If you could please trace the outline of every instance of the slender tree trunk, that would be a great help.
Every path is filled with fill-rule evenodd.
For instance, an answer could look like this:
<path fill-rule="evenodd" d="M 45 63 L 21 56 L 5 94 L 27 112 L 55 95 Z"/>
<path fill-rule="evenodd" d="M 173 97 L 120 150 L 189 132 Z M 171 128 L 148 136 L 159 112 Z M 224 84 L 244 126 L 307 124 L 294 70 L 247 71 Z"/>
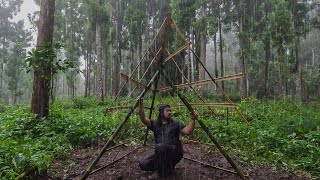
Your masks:
<path fill-rule="evenodd" d="M 102 49 L 101 30 L 101 21 L 100 14 L 101 0 L 96 0 L 97 10 L 96 30 L 96 45 L 97 63 L 97 76 L 98 80 L 97 84 L 98 88 L 98 97 L 100 102 L 103 102 L 104 100 L 103 80 L 102 71 Z"/>
<path fill-rule="evenodd" d="M 14 90 L 12 96 L 13 94 L 13 105 L 15 106 L 16 105 L 17 97 L 16 92 L 18 91 Z"/>
<path fill-rule="evenodd" d="M 240 69 L 243 74 L 243 76 L 240 81 L 240 95 L 241 99 L 243 99 L 247 97 L 247 85 L 248 87 L 247 81 L 247 77 L 246 73 L 245 64 L 246 53 L 244 51 L 244 41 L 243 37 L 240 36 L 239 38 L 240 52 L 240 61 L 239 65 Z M 240 17 L 239 24 L 240 27 L 239 32 L 240 34 L 244 32 L 243 25 L 244 27 L 244 17 Z"/>
<path fill-rule="evenodd" d="M 206 67 L 206 35 L 202 33 L 200 36 L 200 60 L 205 67 Z M 203 67 L 199 64 L 199 80 L 205 80 L 205 71 Z M 203 87 L 201 87 L 200 92 L 201 96 L 203 96 Z"/>
<path fill-rule="evenodd" d="M 0 71 L 1 69 L 0 76 L 0 100 L 2 98 L 3 90 L 3 72 L 4 68 L 3 61 L 4 60 L 0 61 L 1 65 L 0 63 Z"/>
<path fill-rule="evenodd" d="M 115 8 L 116 10 L 115 14 L 116 24 L 116 48 L 117 54 L 116 52 L 116 57 L 114 60 L 114 66 L 113 85 L 113 95 L 116 96 L 117 92 L 118 94 L 120 83 L 120 65 L 122 57 L 121 56 L 121 48 L 120 44 L 121 44 L 120 38 L 121 34 L 120 35 L 121 29 L 121 19 L 120 14 L 121 8 L 120 6 L 121 2 L 117 0 L 116 0 L 116 4 Z"/>
<path fill-rule="evenodd" d="M 31 109 L 32 113 L 36 114 L 40 117 L 44 117 L 48 115 L 49 111 L 48 107 L 49 101 L 49 96 L 50 80 L 42 77 L 38 73 L 34 73 L 33 86 L 33 90 L 31 104 Z M 38 30 L 37 43 L 37 47 L 46 43 L 51 43 L 53 38 L 54 10 L 55 12 L 55 0 L 42 0 L 40 7 L 40 17 Z M 43 71 L 49 74 L 50 69 L 44 69 L 43 65 L 41 65 L 34 71 Z"/>
<path fill-rule="evenodd" d="M 104 95 L 105 97 L 107 96 L 109 92 L 108 93 L 109 82 L 108 82 L 110 78 L 109 73 L 110 69 L 108 68 L 110 67 L 109 60 L 110 56 L 109 55 L 109 46 L 107 43 L 105 47 L 104 45 L 104 51 L 103 49 L 104 55 L 104 70 L 105 68 L 103 76 L 104 78 L 104 93 L 105 91 Z M 106 38 L 108 38 L 107 36 Z"/>
<path fill-rule="evenodd" d="M 87 72 L 88 68 L 88 50 L 87 52 L 86 50 L 84 59 L 85 63 L 85 75 L 84 73 L 85 79 L 85 88 L 84 86 L 85 90 L 85 94 L 84 97 L 88 97 L 88 81 L 87 76 L 88 78 L 87 74 L 88 76 L 88 70 Z"/>
<path fill-rule="evenodd" d="M 3 74 L 4 70 L 4 61 L 6 57 L 1 57 L 0 66 L 0 71 L 1 69 L 0 76 L 0 99 L 2 98 L 3 94 L 3 76 L 4 72 Z M 6 37 L 3 37 L 2 45 L 3 47 L 1 48 L 5 49 L 6 47 Z"/>
<path fill-rule="evenodd" d="M 89 28 L 87 28 L 86 33 L 86 42 L 85 63 L 85 97 L 88 97 L 89 95 L 89 76 L 90 72 L 89 68 L 90 70 L 89 63 L 89 43 L 90 39 L 89 32 L 90 31 Z"/>
<path fill-rule="evenodd" d="M 292 72 L 293 72 L 292 74 L 294 78 L 294 82 L 295 86 L 293 92 L 296 92 L 293 95 L 296 100 L 302 101 L 301 86 L 301 82 L 302 82 L 300 78 L 301 78 L 301 71 L 299 63 L 300 63 L 299 56 L 299 46 L 300 42 L 299 41 L 299 37 L 295 37 L 294 47 L 295 51 L 295 61 L 294 68 Z"/>
<path fill-rule="evenodd" d="M 205 68 L 206 66 L 206 44 L 207 42 L 205 29 L 203 33 L 202 31 L 200 34 L 200 60 L 204 66 Z M 199 80 L 205 80 L 205 71 L 203 67 L 199 64 Z M 207 15 L 205 2 L 202 6 L 202 18 L 205 18 Z M 200 95 L 203 97 L 204 89 L 202 85 L 199 90 Z"/>
<path fill-rule="evenodd" d="M 215 33 L 213 37 L 214 49 L 214 73 L 216 78 L 219 77 L 218 67 L 217 58 L 217 37 Z M 218 91 L 218 88 L 214 86 L 215 90 Z"/>
<path fill-rule="evenodd" d="M 194 61 L 195 63 L 194 58 L 195 58 L 193 53 L 192 53 L 190 57 L 191 63 L 191 82 L 194 82 L 195 80 L 195 68 Z M 192 46 L 189 48 L 193 48 L 192 49 L 194 53 L 195 51 L 195 47 L 194 49 L 195 42 L 194 31 L 192 28 L 191 33 L 191 42 Z"/>
<path fill-rule="evenodd" d="M 264 72 L 263 89 L 262 97 L 266 97 L 268 96 L 267 94 L 268 84 L 267 86 L 268 82 L 268 78 L 269 74 L 268 76 L 269 68 L 269 63 L 271 59 L 271 55 L 270 38 L 268 37 L 265 41 L 265 54 L 266 58 L 265 56 Z"/>
<path fill-rule="evenodd" d="M 192 73 L 191 69 L 192 65 L 191 66 L 192 63 L 191 52 L 190 48 L 193 48 L 191 47 L 187 49 L 189 50 L 187 52 L 188 56 L 188 60 L 187 58 L 188 64 L 188 77 L 187 77 L 189 82 L 190 80 L 192 83 L 191 78 Z M 192 36 L 192 30 L 190 31 L 191 33 L 190 32 L 189 40 L 191 43 L 192 45 L 192 39 L 191 41 L 192 38 L 190 36 Z"/>
<path fill-rule="evenodd" d="M 219 27 L 219 42 L 220 58 L 220 72 L 222 78 L 224 75 L 224 66 L 223 51 L 223 45 L 222 30 L 221 14 L 221 11 L 219 7 L 219 15 L 218 19 Z M 223 91 L 224 89 L 224 81 L 221 81 L 221 87 Z"/>
<path fill-rule="evenodd" d="M 160 0 L 161 4 L 160 5 L 162 11 L 160 15 L 160 16 L 159 20 L 160 19 L 159 23 L 161 24 L 161 22 L 163 22 L 166 16 L 169 11 L 169 2 L 167 2 L 171 0 Z"/>
<path fill-rule="evenodd" d="M 214 73 L 216 78 L 219 77 L 218 67 L 217 58 L 217 40 L 216 36 L 217 37 L 215 33 L 213 37 L 214 47 Z"/>
<path fill-rule="evenodd" d="M 284 100 L 285 94 L 286 93 L 284 75 L 284 61 L 286 58 L 285 49 L 283 45 L 284 43 L 284 39 L 279 39 L 279 42 L 277 42 L 277 51 L 278 73 L 279 84 L 278 85 L 279 91 L 278 96 L 280 100 Z"/>
<path fill-rule="evenodd" d="M 137 64 L 138 66 L 140 59 L 141 61 L 142 55 L 142 39 L 141 37 L 142 31 L 140 27 L 140 35 L 138 35 L 138 39 L 137 52 Z M 142 67 L 142 62 L 140 66 L 137 70 L 137 79 L 140 79 L 141 75 L 141 70 L 143 70 Z"/>
<path fill-rule="evenodd" d="M 87 77 L 88 83 L 88 96 L 91 96 L 92 87 L 91 82 L 92 82 L 91 80 L 91 76 L 92 60 L 92 50 L 93 52 L 92 48 L 93 34 L 90 30 L 89 42 L 88 51 L 88 72 L 87 76 L 89 77 Z"/>

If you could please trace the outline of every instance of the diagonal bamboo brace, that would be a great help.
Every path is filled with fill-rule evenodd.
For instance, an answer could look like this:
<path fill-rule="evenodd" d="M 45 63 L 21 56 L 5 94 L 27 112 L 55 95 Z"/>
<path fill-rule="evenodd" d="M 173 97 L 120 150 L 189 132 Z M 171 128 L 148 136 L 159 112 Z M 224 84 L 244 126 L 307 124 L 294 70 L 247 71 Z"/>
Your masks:
<path fill-rule="evenodd" d="M 107 142 L 102 149 L 99 154 L 95 159 L 89 166 L 81 178 L 81 180 L 83 180 L 87 178 L 95 166 L 107 149 L 111 144 L 111 143 L 115 138 L 120 131 L 128 120 L 138 105 L 138 101 L 137 100 L 134 106 L 133 106 L 125 118 L 110 137 Z M 144 90 L 140 95 L 141 98 L 144 97 L 144 96 L 148 91 L 150 89 L 153 82 L 159 75 L 159 69 L 154 75 Z"/>

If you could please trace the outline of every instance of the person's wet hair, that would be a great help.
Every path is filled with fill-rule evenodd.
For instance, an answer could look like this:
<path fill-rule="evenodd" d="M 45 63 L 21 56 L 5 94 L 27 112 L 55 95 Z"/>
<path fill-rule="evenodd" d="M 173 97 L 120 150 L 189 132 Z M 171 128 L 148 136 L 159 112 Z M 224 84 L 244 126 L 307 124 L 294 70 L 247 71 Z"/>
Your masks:
<path fill-rule="evenodd" d="M 157 122 L 158 126 L 161 126 L 162 123 L 161 122 L 162 115 L 165 108 L 171 108 L 170 105 L 166 104 L 162 104 L 164 105 L 160 105 L 159 108 L 159 112 Z"/>

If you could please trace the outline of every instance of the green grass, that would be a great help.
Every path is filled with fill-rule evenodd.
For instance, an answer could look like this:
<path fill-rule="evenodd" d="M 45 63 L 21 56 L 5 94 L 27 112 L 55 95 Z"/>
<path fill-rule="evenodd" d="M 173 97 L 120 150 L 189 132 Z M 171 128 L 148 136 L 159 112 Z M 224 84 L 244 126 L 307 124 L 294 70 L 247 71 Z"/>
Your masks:
<path fill-rule="evenodd" d="M 228 154 L 244 165 L 256 166 L 260 163 L 267 163 L 276 168 L 293 171 L 302 171 L 312 175 L 312 177 L 320 177 L 320 121 L 319 102 L 314 102 L 304 108 L 300 103 L 290 101 L 284 102 L 271 101 L 263 102 L 253 99 L 248 99 L 237 104 L 237 105 L 250 121 L 251 127 L 246 125 L 232 109 L 228 114 L 217 117 L 209 115 L 207 108 L 198 108 L 201 118 L 210 129 L 218 140 L 227 150 Z M 26 106 L 14 107 L 6 107 L 4 111 L 0 112 L 0 179 L 12 179 L 23 172 L 30 170 L 38 174 L 47 170 L 55 158 L 64 159 L 71 150 L 80 146 L 90 146 L 98 141 L 104 144 L 112 132 L 124 118 L 129 110 L 123 110 L 118 113 L 109 113 L 104 117 L 104 111 L 106 107 L 119 105 L 108 99 L 102 104 L 95 99 L 77 98 L 73 100 L 58 101 L 52 106 L 49 118 L 37 120 L 29 111 L 30 107 Z M 138 116 L 134 114 L 121 133 L 117 141 L 142 141 L 145 128 L 135 128 L 141 125 Z M 189 120 L 189 116 L 185 108 L 173 109 L 174 118 L 182 121 L 186 124 Z M 190 137 L 205 142 L 211 142 L 201 129 L 196 129 Z M 180 101 L 175 98 L 166 98 L 162 101 L 169 104 L 176 104 Z M 225 113 L 227 109 L 216 109 L 216 112 Z M 151 105 L 149 100 L 145 100 L 145 106 Z M 187 98 L 192 102 L 194 97 L 190 96 Z M 157 117 L 157 109 L 152 116 Z M 128 103 L 135 101 L 131 98 Z"/>

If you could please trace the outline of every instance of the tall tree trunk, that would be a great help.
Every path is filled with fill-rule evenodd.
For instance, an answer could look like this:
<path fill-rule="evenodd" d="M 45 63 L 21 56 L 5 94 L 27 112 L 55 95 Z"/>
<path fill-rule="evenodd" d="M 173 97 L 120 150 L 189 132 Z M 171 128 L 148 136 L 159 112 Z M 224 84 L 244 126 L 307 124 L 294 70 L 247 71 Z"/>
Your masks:
<path fill-rule="evenodd" d="M 103 80 L 102 71 L 102 50 L 101 31 L 101 13 L 100 15 L 101 0 L 96 0 L 97 11 L 96 28 L 96 45 L 97 63 L 97 76 L 98 80 L 97 84 L 98 90 L 98 97 L 100 102 L 103 102 L 104 100 Z"/>
<path fill-rule="evenodd" d="M 93 33 L 90 31 L 89 45 L 88 50 L 89 50 L 88 54 L 89 52 L 88 57 L 88 72 L 87 77 L 88 75 L 87 79 L 88 77 L 88 95 L 91 96 L 92 87 L 91 82 L 92 82 L 91 80 L 91 76 L 92 60 L 92 52 L 93 52 L 92 48 L 93 50 L 92 46 L 93 42 L 92 44 L 93 38 Z"/>
<path fill-rule="evenodd" d="M 200 38 L 200 60 L 205 67 L 206 67 L 206 35 L 203 33 L 201 33 Z M 203 67 L 199 64 L 199 80 L 205 80 L 205 71 Z M 203 95 L 203 87 L 201 87 L 201 90 L 200 88 L 199 93 L 200 93 L 202 97 Z"/>
<path fill-rule="evenodd" d="M 36 114 L 40 117 L 44 117 L 48 115 L 49 111 L 48 107 L 49 101 L 49 96 L 50 80 L 47 79 L 35 72 L 33 80 L 33 88 L 31 104 L 31 109 L 32 113 Z M 54 10 L 55 12 L 55 0 L 42 0 L 40 7 L 40 17 L 38 30 L 37 43 L 37 47 L 46 43 L 51 43 L 53 38 Z M 43 71 L 47 74 L 51 74 L 49 69 L 44 69 L 43 65 L 38 66 L 35 71 Z"/>
<path fill-rule="evenodd" d="M 216 78 L 219 77 L 218 67 L 217 58 L 217 40 L 216 36 L 217 37 L 215 33 L 213 37 L 214 47 L 214 73 Z"/>
<path fill-rule="evenodd" d="M 120 38 L 121 34 L 121 19 L 120 15 L 121 7 L 120 8 L 121 2 L 117 0 L 116 0 L 115 5 L 116 3 L 115 7 L 116 11 L 115 12 L 116 30 L 115 39 L 116 37 L 116 48 L 117 54 L 116 52 L 116 57 L 114 60 L 114 66 L 113 85 L 113 95 L 116 96 L 117 92 L 118 94 L 120 83 L 120 65 L 122 57 L 121 56 L 121 42 Z"/>
<path fill-rule="evenodd" d="M 221 14 L 221 11 L 219 7 L 219 15 L 218 19 L 219 29 L 219 42 L 220 58 L 220 74 L 222 78 L 224 75 L 224 66 L 223 51 L 223 45 L 222 30 Z M 221 87 L 223 91 L 224 89 L 224 81 L 221 81 Z"/>
<path fill-rule="evenodd" d="M 262 97 L 266 97 L 268 96 L 267 92 L 268 88 L 268 79 L 269 73 L 268 75 L 269 69 L 269 63 L 271 59 L 271 55 L 270 38 L 267 38 L 265 42 L 265 54 L 266 58 L 265 56 L 264 72 L 263 86 L 263 90 Z"/>
<path fill-rule="evenodd" d="M 0 99 L 2 98 L 3 94 L 3 82 L 4 66 L 4 62 L 6 57 L 1 57 L 0 64 L 0 71 L 1 69 L 0 76 Z M 3 47 L 1 48 L 5 49 L 6 47 L 6 37 L 3 37 L 2 45 Z"/>
<path fill-rule="evenodd" d="M 193 53 L 192 52 L 190 57 L 191 63 L 191 82 L 194 82 L 195 80 L 195 66 L 194 64 L 195 60 L 194 62 L 195 57 Z M 194 48 L 195 44 L 194 29 L 192 29 L 191 32 L 191 45 L 192 45 L 191 47 L 193 51 L 194 53 L 195 51 L 195 46 Z"/>
<path fill-rule="evenodd" d="M 207 40 L 206 35 L 206 31 L 204 28 L 203 32 L 200 32 L 200 60 L 204 66 L 203 68 L 199 63 L 199 80 L 205 80 L 205 72 L 204 67 L 206 67 L 206 46 Z M 204 3 L 201 10 L 202 12 L 202 18 L 205 18 L 207 15 L 206 8 L 206 4 Z M 200 95 L 203 97 L 203 92 L 204 90 L 202 85 L 199 90 Z"/>
<path fill-rule="evenodd" d="M 92 48 L 89 48 L 90 41 L 90 37 L 92 36 L 89 35 L 90 31 L 89 28 L 87 28 L 86 33 L 86 42 L 85 63 L 85 97 L 86 97 L 90 96 L 89 83 L 90 70 L 89 63 L 89 55 L 90 51 L 91 50 L 88 50 Z"/>
<path fill-rule="evenodd" d="M 285 54 L 285 50 L 283 46 L 283 40 L 282 38 L 278 44 L 277 51 L 278 70 L 279 88 L 279 93 L 278 95 L 280 100 L 284 100 L 285 94 L 286 93 L 285 89 L 284 72 L 284 60 L 286 55 Z"/>
<path fill-rule="evenodd" d="M 302 101 L 303 97 L 302 98 L 301 87 L 301 82 L 302 82 L 301 78 L 302 78 L 301 74 L 302 74 L 301 72 L 299 55 L 299 46 L 300 42 L 299 41 L 299 37 L 295 37 L 294 47 L 295 51 L 295 63 L 294 68 L 292 72 L 293 72 L 294 81 L 295 85 L 294 94 L 295 97 L 294 98 L 299 101 Z"/>
<path fill-rule="evenodd" d="M 1 70 L 0 75 L 0 100 L 2 98 L 3 92 L 3 76 L 4 64 L 3 63 L 4 59 L 3 57 L 0 58 L 3 58 L 2 62 L 1 60 L 0 63 L 0 72 Z"/>
<path fill-rule="evenodd" d="M 167 2 L 171 0 L 160 0 L 161 13 L 159 19 L 159 25 L 163 22 L 166 16 L 169 11 L 169 2 Z"/>
<path fill-rule="evenodd" d="M 141 61 L 142 55 L 142 36 L 141 38 L 142 33 L 142 29 L 140 27 L 140 35 L 138 35 L 138 39 L 137 52 L 137 64 L 138 66 L 140 59 Z M 140 79 L 141 75 L 141 69 L 143 72 L 143 66 L 142 68 L 143 63 L 142 62 L 137 70 L 137 77 L 135 78 Z"/>
<path fill-rule="evenodd" d="M 110 68 L 109 70 L 110 64 L 109 65 L 110 60 L 109 62 L 110 57 L 109 50 L 109 46 L 107 43 L 105 47 L 104 45 L 104 51 L 103 49 L 104 55 L 104 59 L 105 59 L 104 63 L 104 68 L 105 68 L 103 76 L 104 76 L 104 96 L 107 96 L 109 93 L 108 89 L 110 85 L 109 83 L 110 75 L 109 77 Z M 107 36 L 106 38 L 108 38 Z"/>
<path fill-rule="evenodd" d="M 213 37 L 214 49 L 214 73 L 216 78 L 219 77 L 218 67 L 217 58 L 217 37 L 216 32 Z M 215 89 L 218 93 L 218 88 L 214 86 Z"/>
<path fill-rule="evenodd" d="M 240 98 L 243 99 L 247 97 L 247 77 L 246 73 L 245 64 L 246 53 L 244 51 L 244 37 L 240 36 L 239 38 L 240 54 L 240 61 L 239 65 L 240 69 L 243 74 L 243 76 L 240 81 Z M 244 17 L 240 17 L 239 22 L 239 26 L 240 26 L 239 30 L 239 34 L 245 33 L 244 32 Z"/>
<path fill-rule="evenodd" d="M 303 101 L 304 99 L 302 92 L 302 82 L 303 80 L 302 73 L 300 65 L 300 40 L 298 26 L 296 19 L 300 18 L 295 16 L 297 16 L 295 12 L 297 11 L 298 6 L 298 2 L 297 0 L 293 0 L 292 2 L 293 4 L 292 8 L 292 12 L 294 15 L 293 22 L 293 26 L 295 34 L 294 43 L 294 61 L 295 59 L 294 67 L 292 71 L 292 75 L 293 73 L 295 88 L 294 86 L 293 92 L 295 92 L 293 95 L 296 100 Z"/>

